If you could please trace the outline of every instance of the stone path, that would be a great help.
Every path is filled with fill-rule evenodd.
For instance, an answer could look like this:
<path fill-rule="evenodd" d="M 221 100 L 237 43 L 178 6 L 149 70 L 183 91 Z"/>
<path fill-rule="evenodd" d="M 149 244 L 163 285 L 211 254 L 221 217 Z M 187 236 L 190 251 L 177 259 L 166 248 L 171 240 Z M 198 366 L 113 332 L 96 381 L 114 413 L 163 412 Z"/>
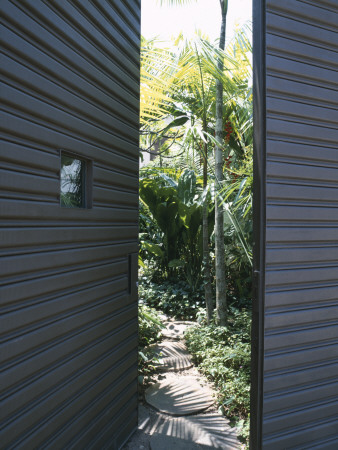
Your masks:
<path fill-rule="evenodd" d="M 234 450 L 240 448 L 234 429 L 230 427 L 227 420 L 216 412 L 212 388 L 192 364 L 190 356 L 186 349 L 183 340 L 186 329 L 194 323 L 191 322 L 168 321 L 163 332 L 164 341 L 153 347 L 154 352 L 162 361 L 161 372 L 156 383 L 152 385 L 146 390 L 144 395 L 145 403 L 139 405 L 139 426 L 138 430 L 124 448 L 124 450 L 180 450 L 213 449 Z"/>
<path fill-rule="evenodd" d="M 190 356 L 186 349 L 184 343 L 175 341 L 174 342 L 166 340 L 154 346 L 153 347 L 154 355 L 162 362 L 158 366 L 158 370 L 166 372 L 173 371 L 178 371 L 188 369 L 193 366 Z"/>

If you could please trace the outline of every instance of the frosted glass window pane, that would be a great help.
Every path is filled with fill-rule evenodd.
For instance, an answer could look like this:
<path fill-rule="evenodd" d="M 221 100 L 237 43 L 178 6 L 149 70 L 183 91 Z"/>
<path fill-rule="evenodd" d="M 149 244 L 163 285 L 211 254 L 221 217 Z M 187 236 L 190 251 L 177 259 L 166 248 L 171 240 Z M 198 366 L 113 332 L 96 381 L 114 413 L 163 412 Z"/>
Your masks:
<path fill-rule="evenodd" d="M 61 194 L 61 206 L 72 208 L 81 208 L 85 207 L 85 167 L 85 161 L 69 156 L 65 154 L 61 154 Z"/>

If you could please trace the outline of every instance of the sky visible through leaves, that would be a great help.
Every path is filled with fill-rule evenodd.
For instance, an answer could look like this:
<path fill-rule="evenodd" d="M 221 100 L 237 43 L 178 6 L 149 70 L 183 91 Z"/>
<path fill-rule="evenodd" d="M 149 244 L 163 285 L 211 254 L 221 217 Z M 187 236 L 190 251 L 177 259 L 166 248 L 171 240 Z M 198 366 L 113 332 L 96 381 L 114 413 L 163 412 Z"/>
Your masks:
<path fill-rule="evenodd" d="M 159 0 L 142 0 L 141 15 L 142 19 L 141 24 L 141 29 L 142 35 L 149 39 L 157 37 L 164 41 L 169 41 L 171 37 L 177 37 L 181 30 L 186 38 L 192 37 L 196 28 L 207 34 L 212 42 L 219 37 L 220 23 L 221 16 L 220 11 L 219 0 L 204 0 L 192 1 L 188 5 L 180 6 L 161 6 Z M 229 6 L 227 20 L 227 39 L 230 39 L 233 35 L 236 24 L 242 25 L 252 20 L 252 0 L 229 0 Z"/>

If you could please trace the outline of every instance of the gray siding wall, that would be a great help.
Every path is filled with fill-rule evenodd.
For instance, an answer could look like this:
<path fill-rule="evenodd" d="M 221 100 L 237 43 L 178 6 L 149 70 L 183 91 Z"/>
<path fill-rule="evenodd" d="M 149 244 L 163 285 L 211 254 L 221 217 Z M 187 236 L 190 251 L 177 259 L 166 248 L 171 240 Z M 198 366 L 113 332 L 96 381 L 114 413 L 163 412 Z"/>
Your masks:
<path fill-rule="evenodd" d="M 261 3 L 261 29 L 263 54 L 261 64 L 265 65 L 256 95 L 260 96 L 262 110 L 266 112 L 266 120 L 261 126 L 262 143 L 266 150 L 266 177 L 262 174 L 262 197 L 265 202 L 265 209 L 262 213 L 265 241 L 261 242 L 263 248 L 262 267 L 263 292 L 261 297 L 264 320 L 261 338 L 262 352 L 262 442 L 257 448 L 276 450 L 281 449 L 338 449 L 338 195 L 338 2 L 334 0 L 267 0 Z"/>
<path fill-rule="evenodd" d="M 1 69 L 4 82 L 1 89 L 3 109 L 1 117 L 1 166 L 0 170 L 1 262 L 0 278 L 1 308 L 1 448 L 119 448 L 137 425 L 137 299 L 136 284 L 137 270 L 139 55 L 140 0 L 1 0 L 0 5 L 3 20 Z M 92 209 L 60 208 L 60 149 L 92 161 L 93 171 Z"/>

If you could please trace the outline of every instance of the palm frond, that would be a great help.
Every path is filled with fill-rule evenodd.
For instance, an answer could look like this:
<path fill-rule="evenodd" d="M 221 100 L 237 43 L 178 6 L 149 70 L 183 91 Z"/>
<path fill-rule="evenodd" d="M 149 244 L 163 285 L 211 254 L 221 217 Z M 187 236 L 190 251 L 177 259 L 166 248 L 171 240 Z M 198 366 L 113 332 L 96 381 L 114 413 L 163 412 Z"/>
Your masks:
<path fill-rule="evenodd" d="M 197 2 L 197 0 L 158 0 L 158 2 L 162 5 L 176 6 L 180 6 L 186 4 L 194 2 Z"/>

